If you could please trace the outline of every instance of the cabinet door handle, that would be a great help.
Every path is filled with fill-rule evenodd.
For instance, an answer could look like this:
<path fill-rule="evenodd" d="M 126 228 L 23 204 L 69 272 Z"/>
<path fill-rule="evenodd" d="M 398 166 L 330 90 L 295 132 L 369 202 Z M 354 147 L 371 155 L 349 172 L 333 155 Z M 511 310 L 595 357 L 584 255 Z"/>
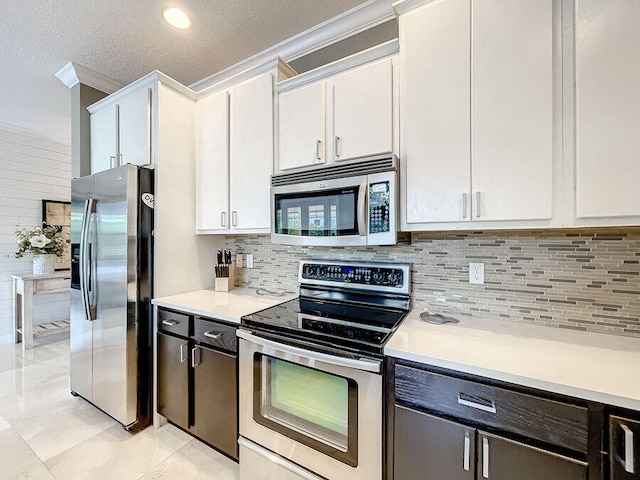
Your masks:
<path fill-rule="evenodd" d="M 226 212 L 221 212 L 221 225 L 222 227 L 226 227 Z"/>
<path fill-rule="evenodd" d="M 316 149 L 315 156 L 316 160 L 320 161 L 321 159 L 320 149 L 322 144 L 322 142 L 321 140 L 317 140 L 316 143 Z"/>
<path fill-rule="evenodd" d="M 482 472 L 483 478 L 489 478 L 489 445 L 488 438 L 483 437 L 482 442 Z"/>
<path fill-rule="evenodd" d="M 195 367 L 201 364 L 201 359 L 200 348 L 196 347 L 192 349 L 191 355 L 191 359 L 192 367 Z M 196 354 L 199 354 L 198 356 L 198 360 L 196 363 Z"/>
<path fill-rule="evenodd" d="M 221 334 L 221 333 L 214 334 L 212 331 L 208 331 L 203 333 L 204 336 L 209 338 L 216 339 L 220 338 Z"/>
<path fill-rule="evenodd" d="M 479 218 L 480 218 L 481 214 L 481 195 L 480 191 L 477 191 L 475 195 L 476 195 L 476 217 Z"/>
<path fill-rule="evenodd" d="M 460 393 L 457 398 L 457 402 L 462 405 L 495 414 L 497 412 L 496 407 L 493 401 L 484 400 L 488 403 L 487 405 L 474 401 L 463 398 L 466 397 L 470 399 L 475 398 L 464 394 Z M 477 400 L 483 400 L 482 398 Z"/>
<path fill-rule="evenodd" d="M 632 430 L 624 424 L 620 424 L 621 427 L 624 433 L 624 447 L 625 445 L 624 461 L 623 459 L 625 471 L 632 474 L 635 473 L 634 456 L 634 438 Z"/>
<path fill-rule="evenodd" d="M 466 219 L 467 217 L 468 204 L 467 197 L 467 193 L 463 193 L 462 196 L 462 202 L 463 216 L 462 214 L 463 219 Z"/>
<path fill-rule="evenodd" d="M 232 219 L 232 226 L 236 227 L 238 223 L 237 219 L 238 215 L 237 216 L 237 211 L 232 211 L 231 217 Z"/>
<path fill-rule="evenodd" d="M 113 167 L 117 166 L 116 161 L 116 156 L 110 156 L 110 168 L 115 168 Z"/>
<path fill-rule="evenodd" d="M 335 157 L 338 158 L 340 157 L 339 151 L 339 147 L 341 139 L 341 137 L 337 136 L 335 136 L 334 143 L 334 147 Z"/>
<path fill-rule="evenodd" d="M 180 345 L 180 362 L 183 363 L 186 361 L 187 361 L 187 355 L 185 351 L 185 347 L 189 347 L 187 343 Z"/>
<path fill-rule="evenodd" d="M 470 469 L 470 436 L 469 432 L 465 432 L 464 444 L 463 461 L 463 467 L 465 471 L 469 471 Z"/>
<path fill-rule="evenodd" d="M 180 323 L 176 321 L 164 320 L 162 320 L 162 324 L 166 326 L 174 326 Z"/>

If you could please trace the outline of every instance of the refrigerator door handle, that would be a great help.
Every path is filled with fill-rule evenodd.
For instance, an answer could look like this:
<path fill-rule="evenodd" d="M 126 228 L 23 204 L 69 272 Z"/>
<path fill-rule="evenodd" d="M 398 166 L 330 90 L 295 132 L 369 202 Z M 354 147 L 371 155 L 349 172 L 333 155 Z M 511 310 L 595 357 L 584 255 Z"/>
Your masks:
<path fill-rule="evenodd" d="M 93 279 L 91 275 L 91 259 L 92 249 L 89 241 L 90 231 L 90 222 L 92 214 L 95 210 L 95 200 L 91 198 L 85 201 L 80 234 L 80 263 L 79 267 L 80 287 L 84 313 L 85 313 L 85 319 L 89 321 L 95 320 L 95 307 L 92 308 L 91 301 L 91 283 Z"/>

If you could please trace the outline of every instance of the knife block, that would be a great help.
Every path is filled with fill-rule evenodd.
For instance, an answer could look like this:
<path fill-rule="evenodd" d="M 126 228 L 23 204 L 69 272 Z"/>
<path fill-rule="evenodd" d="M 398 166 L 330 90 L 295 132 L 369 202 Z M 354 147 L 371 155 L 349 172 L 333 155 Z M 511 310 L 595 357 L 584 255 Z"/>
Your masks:
<path fill-rule="evenodd" d="M 215 277 L 214 290 L 221 292 L 226 292 L 232 290 L 234 286 L 234 267 L 233 263 L 228 265 L 229 271 L 229 277 Z"/>

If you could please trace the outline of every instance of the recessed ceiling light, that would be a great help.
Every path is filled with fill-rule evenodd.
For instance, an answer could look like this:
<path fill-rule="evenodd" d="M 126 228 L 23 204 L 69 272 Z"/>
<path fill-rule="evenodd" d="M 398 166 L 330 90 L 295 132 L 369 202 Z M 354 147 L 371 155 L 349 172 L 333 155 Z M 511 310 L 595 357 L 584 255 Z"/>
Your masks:
<path fill-rule="evenodd" d="M 186 29 L 190 28 L 192 24 L 192 20 L 190 16 L 182 10 L 176 7 L 164 7 L 161 11 L 162 16 L 165 21 L 170 25 L 176 28 L 181 29 Z"/>

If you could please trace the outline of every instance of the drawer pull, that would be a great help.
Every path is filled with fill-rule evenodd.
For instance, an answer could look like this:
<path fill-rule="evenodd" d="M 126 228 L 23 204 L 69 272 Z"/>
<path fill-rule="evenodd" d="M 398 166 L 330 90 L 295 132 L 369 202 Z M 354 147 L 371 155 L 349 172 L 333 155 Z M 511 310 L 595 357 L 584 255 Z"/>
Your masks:
<path fill-rule="evenodd" d="M 463 467 L 465 471 L 469 471 L 470 469 L 470 436 L 469 432 L 465 432 L 464 444 L 463 463 Z"/>
<path fill-rule="evenodd" d="M 625 425 L 621 423 L 621 427 L 624 433 L 625 454 L 624 459 L 624 465 L 625 471 L 632 474 L 635 473 L 634 458 L 634 441 L 633 432 Z"/>
<path fill-rule="evenodd" d="M 216 339 L 220 338 L 221 334 L 222 333 L 213 333 L 212 331 L 208 331 L 203 333 L 204 336 L 209 338 Z"/>
<path fill-rule="evenodd" d="M 457 397 L 457 401 L 459 404 L 473 408 L 491 413 L 496 413 L 496 407 L 493 401 L 485 401 L 490 404 L 483 404 L 476 401 L 480 399 L 478 399 L 461 393 Z M 462 398 L 464 397 L 469 399 Z"/>
<path fill-rule="evenodd" d="M 162 324 L 166 326 L 170 326 L 171 327 L 176 325 L 180 323 L 176 321 L 162 320 Z"/>
<path fill-rule="evenodd" d="M 489 445 L 488 438 L 483 437 L 482 442 L 482 472 L 483 478 L 489 478 Z"/>

